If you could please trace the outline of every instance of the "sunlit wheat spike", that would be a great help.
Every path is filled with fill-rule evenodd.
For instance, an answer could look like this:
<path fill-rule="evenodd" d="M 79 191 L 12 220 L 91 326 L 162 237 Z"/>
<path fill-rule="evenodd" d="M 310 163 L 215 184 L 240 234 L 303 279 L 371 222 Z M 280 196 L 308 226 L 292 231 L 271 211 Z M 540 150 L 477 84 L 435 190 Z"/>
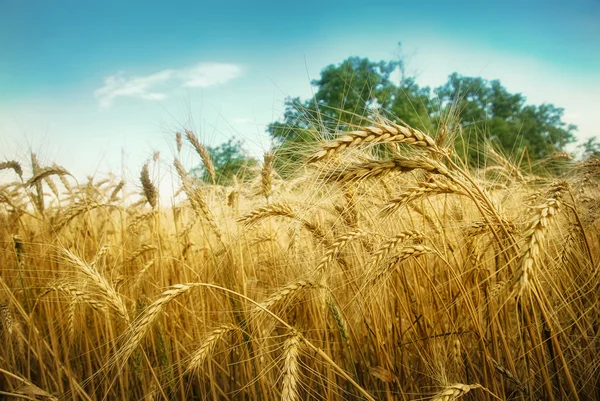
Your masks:
<path fill-rule="evenodd" d="M 88 202 L 84 202 L 74 203 L 70 206 L 63 212 L 56 217 L 53 223 L 52 227 L 55 232 L 58 232 L 62 229 L 74 219 L 78 216 L 82 214 L 93 210 L 102 207 L 111 208 L 114 206 L 101 204 L 93 201 Z"/>
<path fill-rule="evenodd" d="M 106 312 L 108 308 L 106 304 L 100 300 L 93 298 L 90 293 L 78 288 L 72 284 L 64 283 L 56 283 L 49 286 L 38 296 L 38 300 L 45 296 L 52 291 L 60 292 L 71 297 L 71 299 L 89 306 L 93 309 L 100 312 Z"/>
<path fill-rule="evenodd" d="M 30 187 L 35 185 L 40 182 L 44 179 L 52 175 L 71 175 L 65 168 L 57 165 L 45 168 L 41 168 L 27 181 L 25 185 Z"/>
<path fill-rule="evenodd" d="M 393 261 L 390 263 L 378 268 L 377 267 L 366 273 L 370 276 L 366 284 L 367 286 L 371 286 L 377 282 L 382 278 L 390 273 L 390 270 L 396 266 L 399 263 L 409 258 L 413 257 L 417 257 L 426 254 L 435 252 L 431 248 L 421 245 L 409 245 L 401 248 L 396 254 Z"/>
<path fill-rule="evenodd" d="M 268 203 L 272 193 L 273 164 L 274 159 L 274 155 L 270 152 L 266 152 L 264 155 L 264 160 L 263 167 L 261 171 L 261 190 L 263 195 Z"/>
<path fill-rule="evenodd" d="M 180 154 L 182 149 L 183 143 L 182 137 L 182 133 L 180 132 L 176 132 L 176 139 L 177 153 Z"/>
<path fill-rule="evenodd" d="M 157 204 L 158 192 L 151 179 L 149 173 L 148 163 L 145 163 L 141 171 L 140 179 L 142 184 L 144 194 L 148 202 L 152 208 L 155 208 Z"/>
<path fill-rule="evenodd" d="M 365 231 L 358 229 L 349 232 L 341 236 L 336 238 L 332 244 L 328 247 L 325 253 L 319 262 L 316 268 L 318 272 L 322 272 L 327 269 L 328 264 L 336 257 L 340 250 L 344 248 L 347 244 L 356 239 L 368 235 Z"/>
<path fill-rule="evenodd" d="M 201 189 L 196 187 L 191 181 L 187 174 L 186 170 L 178 159 L 174 159 L 174 165 L 181 180 L 183 189 L 186 194 L 195 213 L 206 220 L 213 231 L 218 238 L 222 238 L 222 233 L 209 207 L 205 196 Z"/>
<path fill-rule="evenodd" d="M 323 172 L 319 177 L 328 182 L 351 182 L 372 179 L 381 178 L 393 172 L 408 172 L 420 169 L 432 173 L 445 175 L 449 175 L 447 168 L 442 164 L 436 161 L 425 158 L 410 158 L 402 156 L 396 156 L 392 158 L 384 160 L 372 160 L 365 162 L 351 164 L 343 167 L 337 167 Z"/>
<path fill-rule="evenodd" d="M 7 160 L 9 161 L 0 162 L 0 170 L 8 169 L 12 169 L 19 177 L 22 181 L 23 175 L 23 171 L 21 165 L 17 161 L 11 160 Z"/>
<path fill-rule="evenodd" d="M 0 340 L 4 341 L 6 337 L 12 336 L 14 324 L 13 323 L 14 321 L 12 313 L 7 305 L 3 303 L 0 303 Z"/>
<path fill-rule="evenodd" d="M 534 273 L 536 264 L 539 258 L 540 250 L 543 245 L 545 236 L 551 220 L 560 210 L 561 203 L 555 199 L 548 199 L 545 203 L 538 207 L 538 211 L 530 222 L 527 230 L 524 235 L 525 244 L 521 250 L 521 255 L 517 263 L 517 267 L 512 281 L 511 289 L 517 296 L 521 296 L 524 290 L 529 288 L 531 278 Z"/>
<path fill-rule="evenodd" d="M 469 385 L 458 383 L 447 385 L 442 391 L 441 391 L 434 396 L 430 401 L 453 401 L 458 399 L 466 394 L 470 391 L 474 389 L 482 388 L 481 384 L 475 384 Z"/>
<path fill-rule="evenodd" d="M 403 241 L 411 239 L 416 240 L 421 240 L 425 238 L 425 235 L 421 232 L 414 230 L 408 230 L 395 235 L 384 242 L 372 255 L 371 259 L 368 264 L 369 267 L 373 268 L 377 266 L 399 243 Z M 369 268 L 366 270 L 370 270 Z"/>
<path fill-rule="evenodd" d="M 408 203 L 428 196 L 442 194 L 452 194 L 465 195 L 466 193 L 461 189 L 455 185 L 449 182 L 443 182 L 436 180 L 429 182 L 421 182 L 415 187 L 408 188 L 405 192 L 395 198 L 389 200 L 386 206 L 380 211 L 384 215 L 393 213 Z"/>
<path fill-rule="evenodd" d="M 207 337 L 202 342 L 200 346 L 192 353 L 190 361 L 187 368 L 187 372 L 195 371 L 201 368 L 206 361 L 211 357 L 218 342 L 222 340 L 226 335 L 237 330 L 236 326 L 228 325 L 224 325 L 209 333 Z"/>
<path fill-rule="evenodd" d="M 123 180 L 121 180 L 113 189 L 108 199 L 109 199 L 109 202 L 113 202 L 117 200 L 119 192 L 122 190 L 125 185 L 125 181 Z"/>
<path fill-rule="evenodd" d="M 186 129 L 186 137 L 191 144 L 199 155 L 210 178 L 213 185 L 217 184 L 216 183 L 216 177 L 215 168 L 210 154 L 206 147 L 201 144 L 196 136 L 192 131 Z"/>
<path fill-rule="evenodd" d="M 298 333 L 292 332 L 284 343 L 283 350 L 283 357 L 284 361 L 283 366 L 283 381 L 281 397 L 281 401 L 295 401 L 300 400 L 298 388 L 299 380 L 299 352 L 301 344 L 301 338 Z"/>
<path fill-rule="evenodd" d="M 296 215 L 292 208 L 287 203 L 283 202 L 275 203 L 257 209 L 249 213 L 242 217 L 238 218 L 238 222 L 248 226 L 255 224 L 261 220 L 268 217 L 275 216 L 284 216 L 290 218 L 296 218 Z"/>
<path fill-rule="evenodd" d="M 125 263 L 129 263 L 133 261 L 143 254 L 147 252 L 156 250 L 159 249 L 155 246 L 147 244 L 144 244 L 138 249 L 132 253 L 126 261 Z"/>
<path fill-rule="evenodd" d="M 69 262 L 80 270 L 88 280 L 100 291 L 101 295 L 108 305 L 125 321 L 129 321 L 129 316 L 124 302 L 120 295 L 116 291 L 114 287 L 94 268 L 86 262 L 68 250 L 64 250 L 63 252 Z"/>
<path fill-rule="evenodd" d="M 285 300 L 288 300 L 293 297 L 296 296 L 304 290 L 315 285 L 311 280 L 298 280 L 287 285 L 281 288 L 269 296 L 257 306 L 253 310 L 254 313 L 262 313 L 265 309 L 269 309 Z"/>
<path fill-rule="evenodd" d="M 358 130 L 344 133 L 339 137 L 321 146 L 320 149 L 309 158 L 308 162 L 313 163 L 330 157 L 335 154 L 339 153 L 348 148 L 364 145 L 383 143 L 409 144 L 415 146 L 434 149 L 438 149 L 434 139 L 420 131 L 409 127 L 396 124 L 388 121 L 384 123 L 376 123 L 376 126 L 362 128 Z"/>
<path fill-rule="evenodd" d="M 186 293 L 192 289 L 202 285 L 201 283 L 187 283 L 185 284 L 177 284 L 164 291 L 152 304 L 148 306 L 140 316 L 134 321 L 125 334 L 125 340 L 118 354 L 115 355 L 109 363 L 110 366 L 114 366 L 119 362 L 123 363 L 129 359 L 131 355 L 159 317 L 165 306 L 176 298 Z"/>
<path fill-rule="evenodd" d="M 486 357 L 492 364 L 497 371 L 515 385 L 519 391 L 525 394 L 528 392 L 527 387 L 507 369 L 494 359 L 490 356 Z"/>

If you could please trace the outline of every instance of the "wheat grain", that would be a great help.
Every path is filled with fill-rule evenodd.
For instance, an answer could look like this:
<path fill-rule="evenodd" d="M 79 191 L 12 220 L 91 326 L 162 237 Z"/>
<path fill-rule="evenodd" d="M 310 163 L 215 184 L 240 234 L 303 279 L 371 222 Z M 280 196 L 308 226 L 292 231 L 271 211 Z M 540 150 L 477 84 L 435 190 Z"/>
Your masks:
<path fill-rule="evenodd" d="M 68 250 L 64 250 L 63 252 L 69 262 L 76 267 L 83 273 L 85 277 L 91 281 L 100 291 L 103 298 L 110 307 L 125 321 L 129 321 L 129 317 L 126 306 L 122 299 L 111 284 L 95 269 L 80 258 Z"/>
<path fill-rule="evenodd" d="M 295 401 L 300 400 L 298 388 L 299 376 L 299 351 L 301 343 L 301 337 L 296 333 L 292 332 L 284 343 L 283 360 L 284 358 L 283 369 L 283 381 L 281 397 L 281 401 Z"/>
<path fill-rule="evenodd" d="M 479 384 L 466 385 L 459 383 L 455 383 L 447 386 L 441 391 L 434 396 L 430 401 L 453 401 L 458 399 L 466 394 L 471 390 L 481 388 L 483 387 Z"/>
<path fill-rule="evenodd" d="M 23 177 L 23 171 L 21 165 L 17 161 L 11 160 L 7 160 L 9 161 L 0 162 L 0 170 L 8 169 L 12 169 L 19 177 L 22 181 Z"/>
<path fill-rule="evenodd" d="M 266 309 L 269 309 L 280 303 L 284 300 L 288 300 L 296 296 L 303 291 L 315 285 L 311 280 L 298 280 L 287 285 L 281 288 L 269 296 L 264 300 L 252 311 L 256 314 L 262 312 Z"/>
<path fill-rule="evenodd" d="M 356 163 L 346 166 L 327 170 L 321 174 L 320 178 L 327 182 L 339 182 L 343 183 L 359 181 L 370 179 L 382 178 L 393 172 L 409 172 L 419 169 L 436 174 L 449 175 L 447 168 L 443 165 L 435 161 L 424 158 L 409 158 L 401 156 L 395 156 L 394 158 L 383 160 L 370 160 L 366 162 Z"/>
<path fill-rule="evenodd" d="M 408 203 L 428 196 L 442 194 L 451 194 L 466 195 L 466 193 L 454 184 L 447 182 L 443 182 L 436 180 L 429 182 L 420 182 L 418 186 L 409 188 L 399 196 L 388 201 L 387 205 L 380 212 L 385 215 L 393 213 Z"/>
<path fill-rule="evenodd" d="M 263 167 L 261 171 L 261 187 L 262 193 L 268 204 L 272 193 L 273 166 L 274 156 L 271 152 L 266 152 L 264 155 L 264 160 Z"/>
<path fill-rule="evenodd" d="M 194 187 L 189 178 L 183 166 L 179 160 L 175 158 L 174 164 L 182 182 L 183 189 L 191 203 L 193 209 L 197 215 L 202 217 L 206 220 L 213 231 L 218 238 L 222 238 L 222 233 L 218 226 L 214 217 L 208 206 L 207 202 L 203 193 L 200 189 Z"/>
<path fill-rule="evenodd" d="M 125 335 L 125 340 L 118 354 L 109 362 L 109 366 L 115 366 L 118 362 L 123 363 L 128 360 L 133 352 L 148 332 L 160 315 L 165 306 L 176 298 L 186 293 L 192 289 L 202 285 L 202 283 L 188 283 L 186 284 L 177 284 L 164 291 L 142 314 L 130 327 Z"/>
<path fill-rule="evenodd" d="M 524 235 L 525 244 L 521 251 L 521 255 L 517 263 L 517 267 L 513 279 L 511 289 L 517 296 L 521 296 L 524 290 L 530 287 L 530 279 L 534 273 L 535 266 L 539 257 L 540 249 L 544 241 L 545 234 L 552 218 L 558 213 L 561 203 L 555 199 L 550 199 L 538 208 L 538 212 L 531 221 Z"/>
<path fill-rule="evenodd" d="M 326 270 L 328 265 L 347 244 L 356 239 L 368 235 L 365 231 L 358 229 L 347 233 L 335 239 L 333 243 L 328 247 L 324 255 L 319 262 L 316 269 L 318 273 L 322 273 Z"/>
<path fill-rule="evenodd" d="M 157 204 L 158 192 L 151 179 L 149 173 L 148 163 L 145 163 L 141 171 L 140 179 L 142 184 L 144 194 L 148 202 L 152 208 L 155 208 Z"/>
<path fill-rule="evenodd" d="M 209 152 L 199 141 L 192 131 L 186 129 L 186 137 L 193 146 L 197 153 L 199 154 L 213 185 L 217 184 L 216 183 L 216 175 L 214 165 L 211 156 Z"/>
<path fill-rule="evenodd" d="M 44 168 L 38 168 L 34 175 L 24 184 L 29 187 L 40 184 L 42 180 L 52 175 L 71 175 L 65 168 L 55 165 L 50 167 Z"/>
<path fill-rule="evenodd" d="M 438 149 L 434 139 L 418 130 L 390 122 L 385 122 L 373 127 L 365 127 L 359 130 L 344 133 L 343 135 L 321 146 L 320 149 L 309 158 L 308 162 L 313 163 L 330 157 L 348 148 L 363 145 L 382 143 L 406 144 L 433 149 Z"/>
<path fill-rule="evenodd" d="M 209 333 L 209 335 L 204 339 L 199 347 L 193 352 L 189 363 L 187 369 L 188 372 L 196 371 L 200 369 L 208 358 L 213 354 L 216 344 L 220 341 L 227 335 L 237 330 L 236 326 L 228 325 L 224 325 Z"/>

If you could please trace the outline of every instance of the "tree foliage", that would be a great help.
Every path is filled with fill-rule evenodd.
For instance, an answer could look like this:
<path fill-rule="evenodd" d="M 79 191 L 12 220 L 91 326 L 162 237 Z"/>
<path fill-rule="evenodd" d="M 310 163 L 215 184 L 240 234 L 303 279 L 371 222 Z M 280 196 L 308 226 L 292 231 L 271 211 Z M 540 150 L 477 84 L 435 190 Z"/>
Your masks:
<path fill-rule="evenodd" d="M 212 159 L 215 169 L 217 185 L 229 185 L 235 176 L 242 181 L 249 169 L 255 167 L 259 163 L 256 159 L 248 155 L 244 149 L 242 141 L 231 138 L 226 142 L 216 147 L 206 147 Z M 191 172 L 193 175 L 208 183 L 212 182 L 204 166 L 195 167 Z"/>
<path fill-rule="evenodd" d="M 462 142 L 461 146 L 472 161 L 485 141 L 491 141 L 506 154 L 520 155 L 526 150 L 531 158 L 541 158 L 564 149 L 565 145 L 573 141 L 576 127 L 562 122 L 563 110 L 551 104 L 529 105 L 523 95 L 510 93 L 498 80 L 488 81 L 480 77 L 466 77 L 456 73 L 450 75 L 446 84 L 432 90 L 428 87 L 420 87 L 413 77 L 405 77 L 403 61 L 373 62 L 366 58 L 351 57 L 337 65 L 330 65 L 322 70 L 320 78 L 311 82 L 317 89 L 313 99 L 287 98 L 282 120 L 270 124 L 268 130 L 275 144 L 282 151 L 283 161 L 294 166 L 300 157 L 298 151 L 322 135 L 326 136 L 362 123 L 364 118 L 374 118 L 378 113 L 395 120 L 401 120 L 413 127 L 435 133 L 441 124 L 459 127 L 463 135 L 456 139 Z M 394 84 L 392 75 L 399 70 L 401 78 Z"/>

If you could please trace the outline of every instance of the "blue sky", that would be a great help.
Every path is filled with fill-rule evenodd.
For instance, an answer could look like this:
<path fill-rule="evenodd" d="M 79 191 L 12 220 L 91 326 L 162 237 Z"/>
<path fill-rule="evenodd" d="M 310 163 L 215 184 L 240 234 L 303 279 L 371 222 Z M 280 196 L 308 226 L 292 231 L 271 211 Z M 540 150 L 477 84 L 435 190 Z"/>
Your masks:
<path fill-rule="evenodd" d="M 121 171 L 121 148 L 127 152 L 127 177 L 135 181 L 141 164 L 157 149 L 167 164 L 173 159 L 174 132 L 184 127 L 194 128 L 207 145 L 217 145 L 233 135 L 242 138 L 251 152 L 258 154 L 270 146 L 265 126 L 280 115 L 285 96 L 311 96 L 310 80 L 318 77 L 321 68 L 354 55 L 385 61 L 397 57 L 397 41 L 402 41 L 410 73 L 416 75 L 418 84 L 434 86 L 443 84 L 451 72 L 500 80 L 511 92 L 521 92 L 533 105 L 548 101 L 566 109 L 564 121 L 578 125 L 580 138 L 598 135 L 597 106 L 600 102 L 600 2 L 596 0 L 504 2 L 464 1 L 394 2 L 313 1 L 291 2 L 196 2 L 106 1 L 101 2 L 0 0 L 0 157 L 25 160 L 30 147 L 47 163 L 56 162 L 81 175 Z M 187 163 L 197 162 L 191 153 Z"/>

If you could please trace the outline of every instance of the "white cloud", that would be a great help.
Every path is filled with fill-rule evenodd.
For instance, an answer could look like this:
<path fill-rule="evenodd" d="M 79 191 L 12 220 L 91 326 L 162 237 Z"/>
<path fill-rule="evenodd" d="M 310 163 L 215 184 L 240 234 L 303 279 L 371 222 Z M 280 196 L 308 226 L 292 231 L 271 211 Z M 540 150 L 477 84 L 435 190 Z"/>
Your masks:
<path fill-rule="evenodd" d="M 150 100 L 161 100 L 168 96 L 167 92 L 172 89 L 184 87 L 193 88 L 203 88 L 223 84 L 241 75 L 242 71 L 241 67 L 235 64 L 217 63 L 200 63 L 193 66 L 180 69 L 167 69 L 144 76 L 126 78 L 122 72 L 106 77 L 102 87 L 93 92 L 98 101 L 101 108 L 109 108 L 117 97 L 126 97 Z"/>

